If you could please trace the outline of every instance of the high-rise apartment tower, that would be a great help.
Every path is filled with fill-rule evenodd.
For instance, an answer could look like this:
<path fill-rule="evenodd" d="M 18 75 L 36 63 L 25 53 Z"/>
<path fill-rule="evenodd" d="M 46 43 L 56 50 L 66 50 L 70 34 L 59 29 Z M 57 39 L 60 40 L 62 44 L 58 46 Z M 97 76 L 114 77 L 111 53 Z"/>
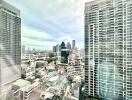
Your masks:
<path fill-rule="evenodd" d="M 21 24 L 20 11 L 16 8 L 6 2 L 2 0 L 0 0 L 0 89 L 2 93 L 3 93 L 8 90 L 7 88 L 10 83 L 20 78 L 21 76 L 21 66 L 20 68 L 21 60 Z"/>
<path fill-rule="evenodd" d="M 75 49 L 76 45 L 75 40 L 72 40 L 72 49 Z"/>
<path fill-rule="evenodd" d="M 85 77 L 86 87 L 85 94 L 88 98 L 88 96 L 101 98 L 107 100 L 131 100 L 132 98 L 132 0 L 94 0 L 94 1 L 86 3 L 85 6 Z"/>

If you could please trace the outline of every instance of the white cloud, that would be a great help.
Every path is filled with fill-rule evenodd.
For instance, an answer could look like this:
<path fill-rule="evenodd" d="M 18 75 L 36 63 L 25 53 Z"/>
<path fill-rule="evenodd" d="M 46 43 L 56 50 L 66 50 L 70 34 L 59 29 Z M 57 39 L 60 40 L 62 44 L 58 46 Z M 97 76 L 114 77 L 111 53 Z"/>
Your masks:
<path fill-rule="evenodd" d="M 30 27 L 24 26 L 23 25 L 21 29 L 22 31 L 22 36 L 24 37 L 28 36 L 26 37 L 30 36 L 35 37 L 42 38 L 42 37 L 46 39 L 52 38 L 52 36 L 48 33 L 38 30 L 35 29 Z"/>
<path fill-rule="evenodd" d="M 22 26 L 22 44 L 31 45 L 34 43 L 34 47 L 36 45 L 40 46 L 40 44 L 45 45 L 53 45 L 58 42 L 65 41 L 71 41 L 72 39 L 76 39 L 75 40 L 83 43 L 84 29 L 84 8 L 85 2 L 91 1 L 93 0 L 36 0 L 38 1 L 30 0 L 5 0 L 15 6 L 21 10 Z M 52 40 L 53 38 L 53 42 Z"/>

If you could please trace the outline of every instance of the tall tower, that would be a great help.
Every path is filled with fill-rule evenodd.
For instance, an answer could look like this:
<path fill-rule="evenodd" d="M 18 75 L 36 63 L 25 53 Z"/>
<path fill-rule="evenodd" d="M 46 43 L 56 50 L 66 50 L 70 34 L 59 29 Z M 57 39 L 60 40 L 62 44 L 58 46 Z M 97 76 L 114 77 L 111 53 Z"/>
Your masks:
<path fill-rule="evenodd" d="M 67 42 L 67 49 L 71 50 L 71 46 L 70 42 Z"/>
<path fill-rule="evenodd" d="M 66 49 L 65 43 L 63 41 L 61 44 L 61 49 Z"/>
<path fill-rule="evenodd" d="M 131 64 L 132 58 L 132 6 L 132 0 L 94 0 L 96 1 L 89 2 L 85 4 L 85 77 L 86 89 L 85 94 L 88 98 L 88 96 L 102 98 L 108 100 L 131 100 L 132 98 L 132 62 Z"/>
<path fill-rule="evenodd" d="M 21 76 L 21 66 L 20 68 L 21 60 L 21 24 L 20 11 L 16 8 L 6 2 L 2 0 L 0 0 L 0 89 L 2 93 L 9 90 L 7 88 L 10 83 L 20 78 Z"/>
<path fill-rule="evenodd" d="M 75 49 L 75 40 L 72 40 L 72 49 Z"/>

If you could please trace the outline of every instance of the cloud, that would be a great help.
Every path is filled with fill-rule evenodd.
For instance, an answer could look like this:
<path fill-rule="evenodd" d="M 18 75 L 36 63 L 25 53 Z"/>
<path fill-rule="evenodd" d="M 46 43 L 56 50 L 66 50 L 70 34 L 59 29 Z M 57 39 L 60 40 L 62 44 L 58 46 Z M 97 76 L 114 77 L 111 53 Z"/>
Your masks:
<path fill-rule="evenodd" d="M 53 45 L 56 43 L 61 43 L 61 41 L 70 41 L 73 39 L 75 39 L 79 43 L 83 44 L 84 40 L 84 7 L 85 1 L 81 0 L 36 0 L 38 1 L 30 0 L 6 0 L 6 1 L 15 6 L 21 10 L 22 28 L 22 44 L 26 45 L 27 46 L 32 45 L 33 48 L 33 42 L 34 44 L 34 48 L 42 43 L 44 44 L 42 45 Z M 78 47 L 83 47 L 82 45 Z"/>
<path fill-rule="evenodd" d="M 52 38 L 52 35 L 43 31 L 34 29 L 34 28 L 23 26 L 22 27 L 22 33 L 25 33 L 21 35 L 23 36 L 21 37 L 27 37 L 28 38 L 35 39 L 40 40 L 38 39 L 45 41 L 43 40 Z"/>

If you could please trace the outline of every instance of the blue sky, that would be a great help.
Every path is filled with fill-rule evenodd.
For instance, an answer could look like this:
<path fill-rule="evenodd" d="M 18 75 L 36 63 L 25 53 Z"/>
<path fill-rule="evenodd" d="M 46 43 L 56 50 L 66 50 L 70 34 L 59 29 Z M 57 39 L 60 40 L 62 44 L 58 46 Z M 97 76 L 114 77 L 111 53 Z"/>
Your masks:
<path fill-rule="evenodd" d="M 84 44 L 84 3 L 91 0 L 84 0 L 86 1 L 80 0 L 4 0 L 18 8 L 21 12 L 22 26 L 22 45 L 24 45 L 28 48 L 34 48 L 46 50 L 47 49 L 52 49 L 52 46 L 57 44 L 62 42 L 63 41 L 67 42 L 67 41 L 71 42 L 71 40 L 75 39 L 79 48 L 83 48 Z"/>

